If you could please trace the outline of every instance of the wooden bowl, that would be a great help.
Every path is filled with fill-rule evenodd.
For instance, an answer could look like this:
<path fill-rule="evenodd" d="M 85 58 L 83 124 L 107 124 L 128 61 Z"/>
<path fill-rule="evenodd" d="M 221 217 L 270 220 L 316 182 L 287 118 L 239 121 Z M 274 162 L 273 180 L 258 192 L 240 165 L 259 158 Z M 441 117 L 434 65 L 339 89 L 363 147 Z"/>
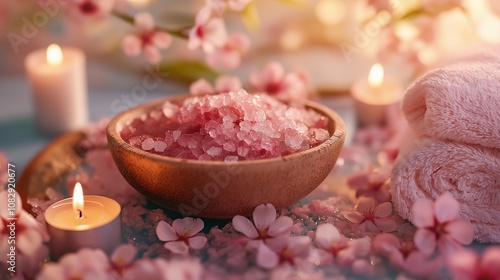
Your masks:
<path fill-rule="evenodd" d="M 328 118 L 329 122 L 328 128 L 331 137 L 323 143 L 305 151 L 277 158 L 234 162 L 210 161 L 203 161 L 175 158 L 153 154 L 134 147 L 123 140 L 120 134 L 125 124 L 169 100 L 178 101 L 188 97 L 184 95 L 164 99 L 141 105 L 118 115 L 111 120 L 107 129 L 107 137 L 113 158 L 122 175 L 132 186 L 149 199 L 162 206 L 187 216 L 195 216 L 211 218 L 231 218 L 236 214 L 249 216 L 256 206 L 263 203 L 271 203 L 278 209 L 288 206 L 309 194 L 324 180 L 332 169 L 342 148 L 345 136 L 345 124 L 335 112 L 317 103 L 308 101 L 303 104 Z"/>

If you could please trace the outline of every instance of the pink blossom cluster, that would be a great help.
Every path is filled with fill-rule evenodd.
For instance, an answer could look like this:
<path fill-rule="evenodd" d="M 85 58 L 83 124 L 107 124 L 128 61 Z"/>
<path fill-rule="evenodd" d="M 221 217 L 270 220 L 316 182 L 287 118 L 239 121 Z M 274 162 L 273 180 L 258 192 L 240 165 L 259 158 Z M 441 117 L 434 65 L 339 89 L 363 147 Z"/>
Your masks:
<path fill-rule="evenodd" d="M 318 145 L 327 140 L 330 136 L 326 129 L 328 122 L 327 118 L 310 109 L 298 104 L 294 105 L 286 105 L 267 95 L 252 95 L 240 89 L 241 91 L 187 98 L 180 104 L 166 102 L 161 109 L 153 110 L 147 117 L 135 119 L 121 131 L 121 136 L 125 141 L 138 148 L 153 153 L 171 157 L 204 160 L 232 161 L 262 159 L 283 156 L 306 150 Z"/>
<path fill-rule="evenodd" d="M 308 80 L 305 73 L 301 71 L 297 71 L 286 73 L 283 66 L 276 62 L 269 62 L 262 71 L 251 73 L 249 80 L 251 92 L 260 93 L 264 93 L 284 102 L 303 100 L 310 98 L 310 93 L 307 87 Z M 199 95 L 223 93 L 233 91 L 239 91 L 242 87 L 242 82 L 238 77 L 227 75 L 221 75 L 215 80 L 213 85 L 203 78 L 198 80 L 191 84 L 189 92 L 193 95 Z"/>
<path fill-rule="evenodd" d="M 250 43 L 248 36 L 242 33 L 228 34 L 223 17 L 227 11 L 242 12 L 252 0 L 206 0 L 204 5 L 197 14 L 193 26 L 189 28 L 189 33 L 185 34 L 184 30 L 173 30 L 157 27 L 151 12 L 137 12 L 130 20 L 137 32 L 125 36 L 122 41 L 122 47 L 124 54 L 130 57 L 135 57 L 142 54 L 149 64 L 159 64 L 162 58 L 160 51 L 169 47 L 172 42 L 172 34 L 188 39 L 187 46 L 190 50 L 202 49 L 206 57 L 206 62 L 213 67 L 236 68 L 241 62 L 241 55 L 248 50 Z M 113 14 L 117 0 L 71 0 L 65 1 L 64 6 L 70 16 L 82 22 L 101 20 L 106 18 Z M 124 19 L 128 17 L 117 13 L 119 18 Z M 46 1 L 41 1 L 41 5 L 51 5 Z"/>
<path fill-rule="evenodd" d="M 147 258 L 136 259 L 137 249 L 131 245 L 127 244 L 118 246 L 109 258 L 101 249 L 92 249 L 84 248 L 75 253 L 70 253 L 63 256 L 56 262 L 46 264 L 37 277 L 38 280 L 67 279 L 133 279 L 172 280 L 186 280 L 201 279 L 203 268 L 198 260 L 192 259 L 172 260 L 168 261 L 162 258 L 151 259 Z"/>
<path fill-rule="evenodd" d="M 15 275 L 21 279 L 25 278 L 30 279 L 34 277 L 41 267 L 41 263 L 45 260 L 48 254 L 48 250 L 45 243 L 47 243 L 49 239 L 48 233 L 31 215 L 22 208 L 22 202 L 19 194 L 2 188 L 0 192 L 0 274 L 5 275 Z M 14 202 L 6 203 L 12 200 L 13 198 Z M 14 271 L 8 270 L 13 267 Z M 15 208 L 10 208 L 12 204 Z"/>

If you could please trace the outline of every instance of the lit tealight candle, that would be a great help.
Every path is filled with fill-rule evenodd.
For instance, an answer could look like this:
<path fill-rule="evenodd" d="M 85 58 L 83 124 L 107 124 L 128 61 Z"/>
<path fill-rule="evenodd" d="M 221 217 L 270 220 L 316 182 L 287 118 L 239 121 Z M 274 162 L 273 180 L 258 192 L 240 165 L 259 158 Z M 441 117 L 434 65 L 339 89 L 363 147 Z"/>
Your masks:
<path fill-rule="evenodd" d="M 75 186 L 73 197 L 59 201 L 50 206 L 45 212 L 45 219 L 48 232 L 50 236 L 49 248 L 51 258 L 55 260 L 66 253 L 74 252 L 83 247 L 93 248 L 99 248 L 110 254 L 122 242 L 121 219 L 121 206 L 114 200 L 100 196 L 83 196 L 82 186 L 78 182 Z"/>
<path fill-rule="evenodd" d="M 397 80 L 391 77 L 384 77 L 384 71 L 383 66 L 377 63 L 371 69 L 367 80 L 365 79 L 355 82 L 351 88 L 351 94 L 354 99 L 359 123 L 364 125 L 369 124 L 384 124 L 387 120 L 387 113 L 390 108 L 394 106 L 398 106 L 403 96 L 403 89 L 401 83 Z"/>
<path fill-rule="evenodd" d="M 35 116 L 36 121 L 42 131 L 50 133 L 60 133 L 81 128 L 86 124 L 88 118 L 87 105 L 87 91 L 85 67 L 85 54 L 79 49 L 66 47 L 62 48 L 55 44 L 51 44 L 47 49 L 41 49 L 29 54 L 26 58 L 25 63 L 25 67 L 32 87 Z"/>

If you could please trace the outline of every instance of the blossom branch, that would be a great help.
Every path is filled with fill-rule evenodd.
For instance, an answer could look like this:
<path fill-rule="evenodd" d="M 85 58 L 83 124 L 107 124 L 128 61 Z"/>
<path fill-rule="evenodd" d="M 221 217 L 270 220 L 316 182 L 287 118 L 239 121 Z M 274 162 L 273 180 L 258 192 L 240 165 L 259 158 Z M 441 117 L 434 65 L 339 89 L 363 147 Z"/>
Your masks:
<path fill-rule="evenodd" d="M 191 27 L 192 26 L 179 29 L 178 30 L 155 26 L 155 29 L 165 32 L 173 36 L 183 39 L 188 39 L 187 31 L 191 28 Z M 131 24 L 132 25 L 134 25 L 134 18 L 131 16 L 114 10 L 112 13 L 113 15 L 122 20 Z"/>

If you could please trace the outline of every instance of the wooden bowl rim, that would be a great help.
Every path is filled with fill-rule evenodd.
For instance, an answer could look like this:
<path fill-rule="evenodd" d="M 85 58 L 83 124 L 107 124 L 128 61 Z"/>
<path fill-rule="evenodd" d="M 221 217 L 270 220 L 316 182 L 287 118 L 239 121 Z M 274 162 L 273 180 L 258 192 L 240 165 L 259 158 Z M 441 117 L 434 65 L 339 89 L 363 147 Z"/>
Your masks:
<path fill-rule="evenodd" d="M 334 145 L 338 145 L 343 143 L 342 139 L 345 137 L 345 125 L 341 117 L 335 112 L 327 107 L 316 102 L 307 100 L 300 102 L 307 107 L 313 109 L 333 122 L 328 126 L 333 125 L 333 131 L 329 139 L 317 146 L 304 151 L 280 157 L 265 159 L 249 160 L 245 160 L 233 162 L 215 161 L 203 161 L 191 159 L 184 159 L 158 155 L 144 151 L 131 145 L 123 140 L 119 132 L 126 121 L 136 117 L 144 112 L 148 112 L 167 101 L 176 102 L 193 96 L 191 95 L 183 94 L 157 100 L 142 104 L 121 113 L 112 118 L 108 124 L 106 131 L 109 143 L 118 145 L 123 149 L 137 156 L 147 158 L 164 163 L 176 165 L 194 165 L 202 167 L 226 167 L 236 165 L 244 166 L 249 165 L 255 165 L 279 163 L 290 161 L 299 160 L 304 157 L 320 151 Z"/>

